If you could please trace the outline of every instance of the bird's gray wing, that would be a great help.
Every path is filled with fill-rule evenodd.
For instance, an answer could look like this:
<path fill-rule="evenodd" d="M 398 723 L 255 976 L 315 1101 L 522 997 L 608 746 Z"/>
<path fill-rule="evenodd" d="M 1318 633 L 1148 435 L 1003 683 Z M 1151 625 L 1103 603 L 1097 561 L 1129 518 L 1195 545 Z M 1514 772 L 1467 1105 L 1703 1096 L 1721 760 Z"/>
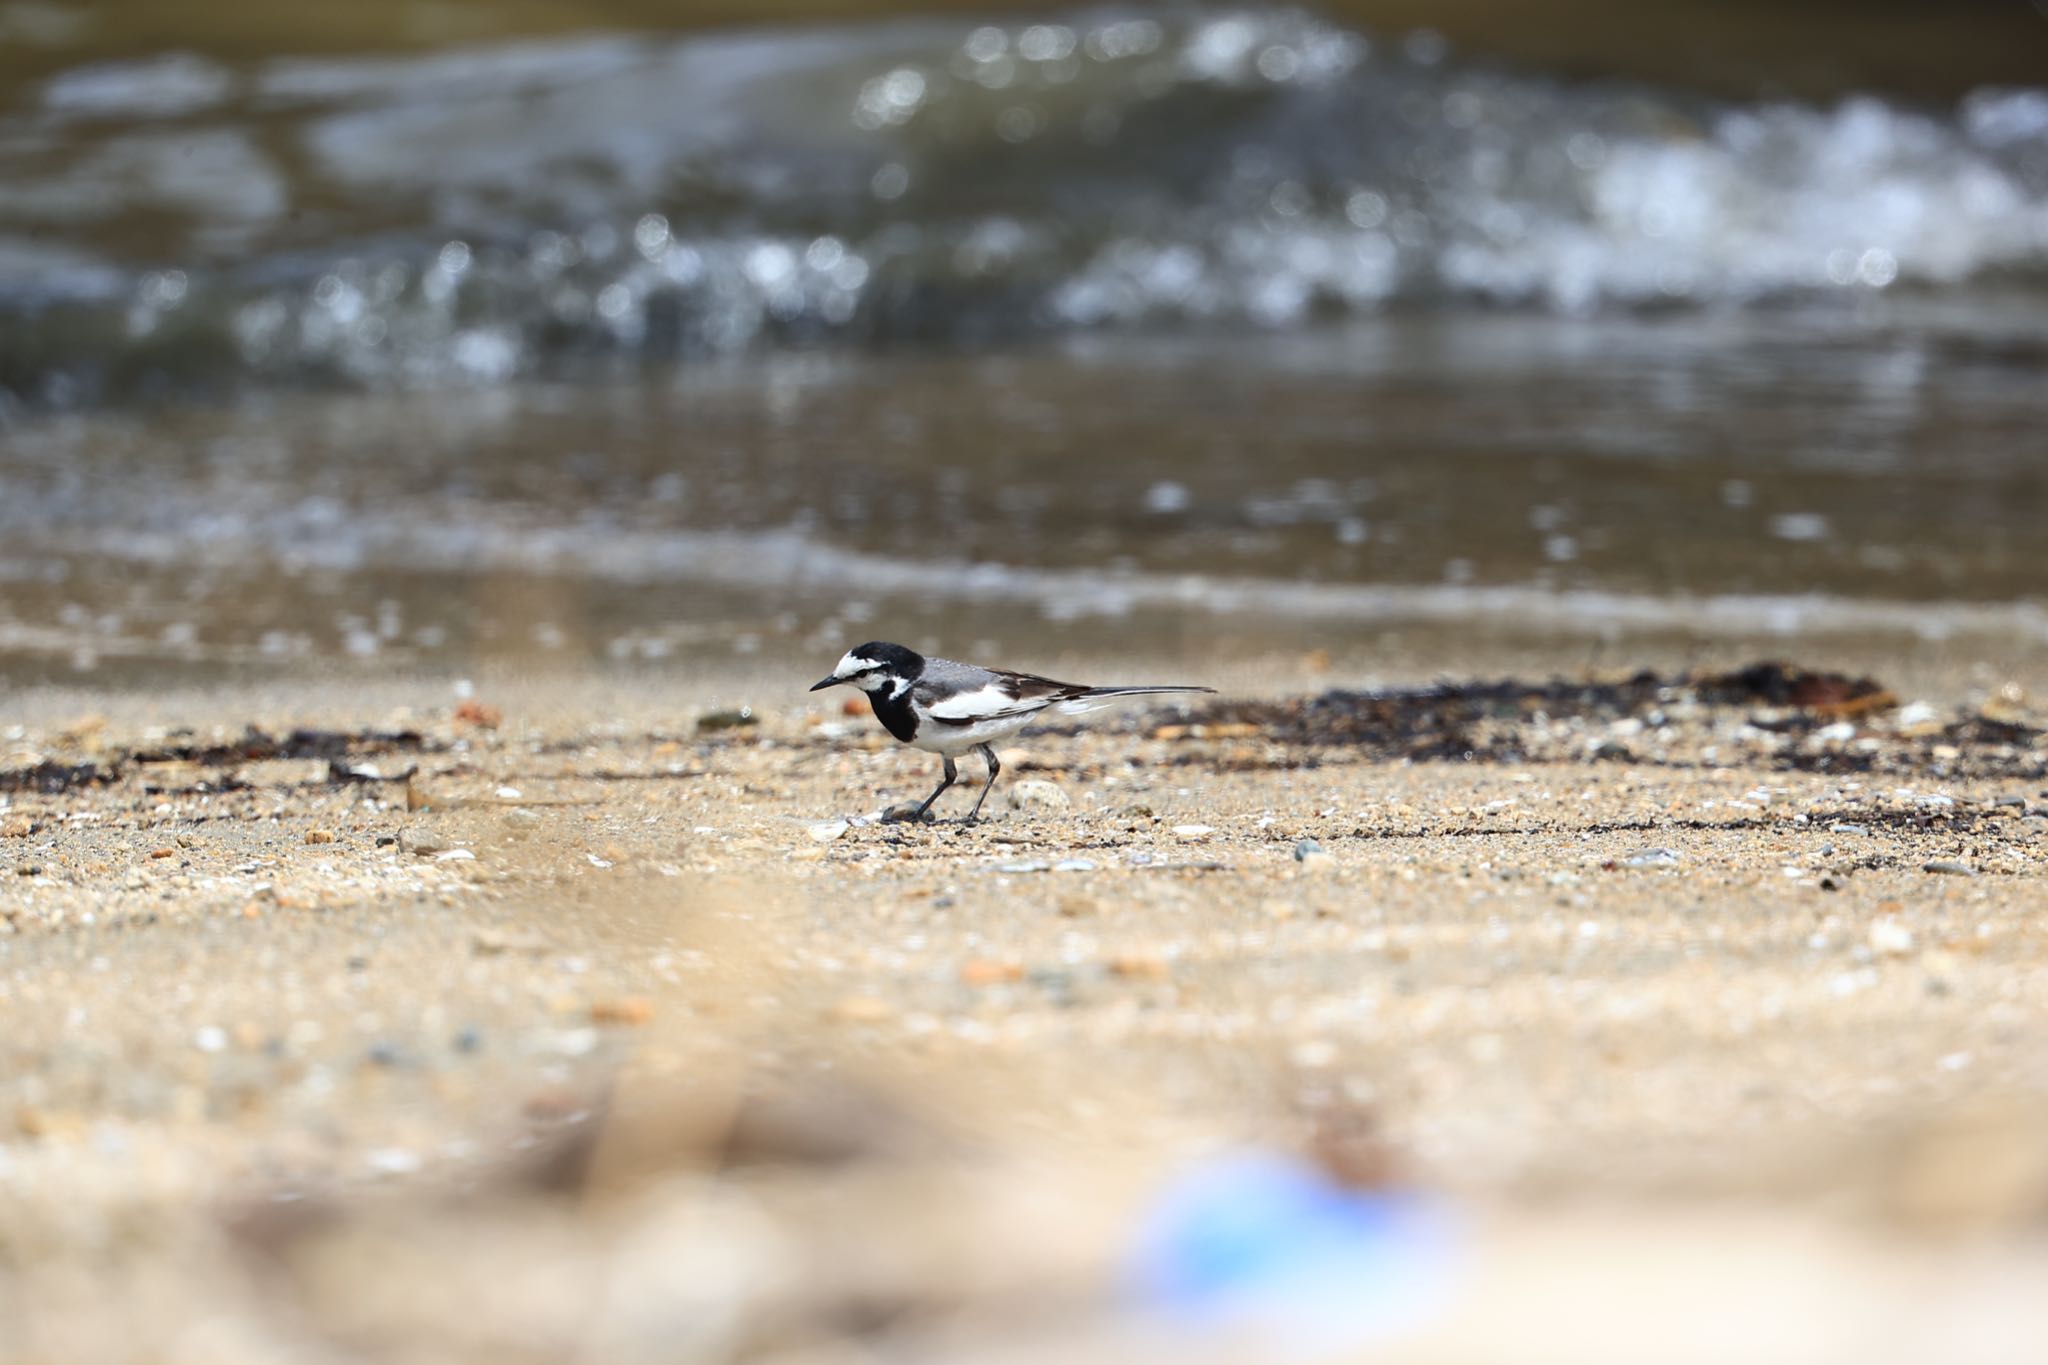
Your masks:
<path fill-rule="evenodd" d="M 1032 714 L 1056 703 L 1077 697 L 1089 691 L 1086 687 L 1031 675 L 988 669 L 941 660 L 931 660 L 914 692 L 921 707 L 936 722 L 959 726 Z"/>

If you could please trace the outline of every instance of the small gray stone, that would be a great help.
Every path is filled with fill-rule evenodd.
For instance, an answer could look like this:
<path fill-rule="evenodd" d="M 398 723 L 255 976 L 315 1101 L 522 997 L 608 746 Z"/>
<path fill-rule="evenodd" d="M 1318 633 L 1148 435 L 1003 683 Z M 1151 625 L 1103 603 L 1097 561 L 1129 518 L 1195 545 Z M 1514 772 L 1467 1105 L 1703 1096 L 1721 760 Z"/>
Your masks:
<path fill-rule="evenodd" d="M 1298 842 L 1293 851 L 1293 856 L 1297 862 L 1306 862 L 1311 855 L 1323 854 L 1325 852 L 1317 841 L 1312 838 L 1303 838 Z"/>
<path fill-rule="evenodd" d="M 1056 783 L 1042 779 L 1026 779 L 1007 786 L 1008 805 L 1011 810 L 1061 810 L 1071 807 L 1071 799 Z"/>
<path fill-rule="evenodd" d="M 1923 871 L 1936 874 L 1967 876 L 1977 876 L 1976 869 L 1967 864 L 1953 860 L 1933 860 L 1923 864 Z"/>

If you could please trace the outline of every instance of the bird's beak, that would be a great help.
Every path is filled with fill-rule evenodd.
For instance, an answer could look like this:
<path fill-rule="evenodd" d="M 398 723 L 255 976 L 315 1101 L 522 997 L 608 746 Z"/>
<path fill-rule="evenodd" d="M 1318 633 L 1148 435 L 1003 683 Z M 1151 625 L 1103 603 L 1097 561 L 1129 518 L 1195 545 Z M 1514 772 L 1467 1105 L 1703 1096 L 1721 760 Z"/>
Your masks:
<path fill-rule="evenodd" d="M 839 684 L 845 680 L 833 676 L 829 676 L 810 686 L 808 690 L 814 692 Z"/>

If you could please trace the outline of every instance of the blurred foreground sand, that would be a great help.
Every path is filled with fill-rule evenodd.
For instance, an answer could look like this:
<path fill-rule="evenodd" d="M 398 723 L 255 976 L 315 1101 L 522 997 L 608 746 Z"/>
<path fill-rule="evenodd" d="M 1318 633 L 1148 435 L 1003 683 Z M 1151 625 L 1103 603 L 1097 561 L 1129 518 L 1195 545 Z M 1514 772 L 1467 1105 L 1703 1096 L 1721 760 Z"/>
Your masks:
<path fill-rule="evenodd" d="M 933 760 L 766 676 L 638 686 L 592 678 L 488 688 L 465 708 L 442 682 L 165 698 L 28 696 L 0 747 L 12 791 L 0 819 L 0 1358 L 23 1361 L 1279 1359 L 1271 1336 L 1185 1331 L 1126 1292 L 1133 1235 L 1163 1179 L 1234 1148 L 1300 1153 L 1357 1185 L 1424 1192 L 1461 1230 L 1437 1303 L 1367 1339 L 1388 1360 L 2012 1360 L 2048 1348 L 2048 1144 L 2047 743 L 2023 696 L 1937 676 L 1894 708 L 1839 716 L 1683 695 L 1627 713 L 1507 704 L 1454 731 L 1474 759 L 1392 757 L 1402 744 L 1323 743 L 1287 703 L 1259 712 L 1136 712 L 1069 734 L 1027 735 L 980 828 L 871 825 L 862 817 L 930 788 Z"/>

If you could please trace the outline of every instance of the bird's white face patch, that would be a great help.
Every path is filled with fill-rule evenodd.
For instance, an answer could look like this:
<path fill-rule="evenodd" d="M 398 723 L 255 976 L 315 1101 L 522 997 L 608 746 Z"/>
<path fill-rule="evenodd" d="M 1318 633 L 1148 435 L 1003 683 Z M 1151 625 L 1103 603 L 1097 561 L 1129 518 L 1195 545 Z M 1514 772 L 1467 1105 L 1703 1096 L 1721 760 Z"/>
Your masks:
<path fill-rule="evenodd" d="M 890 684 L 892 676 L 884 666 L 855 652 L 848 652 L 834 671 L 834 677 L 852 684 L 867 692 L 878 691 Z"/>

